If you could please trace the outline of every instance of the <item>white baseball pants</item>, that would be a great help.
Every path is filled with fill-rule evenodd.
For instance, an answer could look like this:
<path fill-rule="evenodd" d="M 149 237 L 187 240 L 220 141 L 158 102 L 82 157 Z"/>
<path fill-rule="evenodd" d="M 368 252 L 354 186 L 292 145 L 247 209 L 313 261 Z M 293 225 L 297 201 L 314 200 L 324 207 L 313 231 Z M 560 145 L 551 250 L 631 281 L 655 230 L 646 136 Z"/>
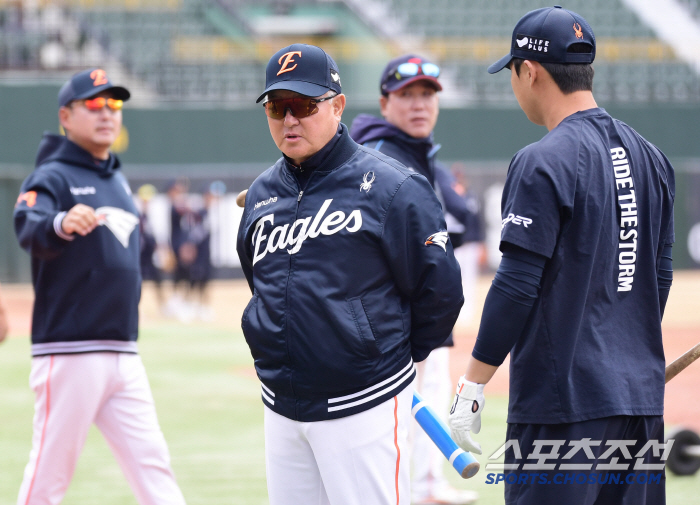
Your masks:
<path fill-rule="evenodd" d="M 94 422 L 107 441 L 140 505 L 185 505 L 185 500 L 175 480 L 166 443 L 158 423 L 153 398 L 141 358 L 135 354 L 104 352 L 79 354 L 62 354 L 36 357 L 32 359 L 30 385 L 36 395 L 32 447 L 17 501 L 17 505 L 57 505 L 62 501 L 71 480 L 90 427 Z"/>
<path fill-rule="evenodd" d="M 410 384 L 398 395 L 369 410 L 343 418 L 314 422 L 299 422 L 283 417 L 266 407 L 264 413 L 267 481 L 269 505 L 410 505 L 410 488 L 408 446 L 408 433 L 412 417 L 411 410 L 413 388 Z"/>

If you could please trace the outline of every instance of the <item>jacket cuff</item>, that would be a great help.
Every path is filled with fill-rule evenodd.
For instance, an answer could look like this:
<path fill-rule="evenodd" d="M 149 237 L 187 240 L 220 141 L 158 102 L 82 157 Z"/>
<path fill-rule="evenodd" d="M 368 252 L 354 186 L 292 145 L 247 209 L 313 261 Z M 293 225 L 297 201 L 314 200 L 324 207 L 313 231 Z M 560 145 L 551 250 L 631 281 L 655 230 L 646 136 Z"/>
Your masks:
<path fill-rule="evenodd" d="M 53 223 L 53 227 L 55 232 L 57 236 L 67 241 L 71 241 L 75 239 L 75 235 L 70 235 L 65 233 L 62 228 L 62 221 L 67 213 L 68 212 L 64 211 L 57 214 L 54 219 Z"/>

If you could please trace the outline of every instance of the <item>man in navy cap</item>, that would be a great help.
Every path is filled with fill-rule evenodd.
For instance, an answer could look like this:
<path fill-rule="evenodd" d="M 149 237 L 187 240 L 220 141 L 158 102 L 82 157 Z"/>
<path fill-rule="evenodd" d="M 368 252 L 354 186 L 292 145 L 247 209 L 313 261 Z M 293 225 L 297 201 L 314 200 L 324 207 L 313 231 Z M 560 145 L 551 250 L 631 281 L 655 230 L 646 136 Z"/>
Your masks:
<path fill-rule="evenodd" d="M 377 151 L 354 143 L 341 119 L 345 104 L 338 67 L 331 57 L 318 47 L 295 43 L 278 51 L 267 63 L 266 88 L 261 96 L 272 138 L 284 156 L 255 180 L 248 191 L 238 235 L 238 254 L 253 296 L 244 312 L 242 326 L 260 380 L 265 422 L 267 480 L 270 505 L 313 503 L 339 505 L 411 503 L 407 445 L 416 362 L 421 361 L 448 337 L 463 302 L 459 270 L 448 235 L 439 202 L 426 178 Z"/>
<path fill-rule="evenodd" d="M 360 113 L 351 124 L 350 135 L 358 143 L 392 157 L 414 171 L 426 177 L 433 187 L 445 213 L 449 215 L 465 229 L 473 231 L 474 214 L 468 208 L 465 201 L 452 187 L 457 182 L 447 169 L 437 161 L 437 154 L 441 146 L 434 141 L 433 131 L 439 116 L 440 69 L 438 65 L 417 54 L 407 54 L 392 59 L 385 67 L 379 82 L 379 104 L 382 117 Z M 450 485 L 443 473 L 444 456 L 423 431 L 419 429 L 414 432 L 412 448 L 413 465 L 411 486 L 414 504 L 442 503 L 463 505 L 476 501 L 477 493 L 470 490 L 458 490 Z M 449 402 L 453 385 L 449 372 L 449 349 L 455 345 L 451 333 L 444 343 L 430 354 L 428 358 L 417 366 L 416 388 L 427 402 L 438 412 L 442 412 Z M 455 253 L 459 259 L 459 244 L 451 233 Z"/>
<path fill-rule="evenodd" d="M 103 69 L 91 69 L 76 74 L 59 90 L 59 120 L 66 136 L 45 134 L 40 145 L 34 172 L 23 182 L 14 213 L 15 230 L 21 246 L 31 255 L 35 299 L 32 322 L 32 365 L 30 384 L 36 395 L 32 448 L 18 497 L 18 505 L 60 504 L 68 487 L 90 428 L 94 423 L 104 435 L 140 505 L 183 505 L 185 501 L 172 472 L 167 445 L 159 426 L 150 387 L 137 347 L 140 289 L 138 214 L 117 157 L 109 151 L 121 130 L 123 102 L 131 96 L 127 89 L 112 84 Z"/>
<path fill-rule="evenodd" d="M 596 41 L 590 26 L 581 16 L 557 6 L 528 12 L 514 27 L 510 53 L 488 68 L 491 74 L 509 67 L 514 94 L 529 120 L 550 130 L 543 139 L 520 150 L 511 161 L 502 199 L 501 263 L 486 299 L 479 332 L 465 376 L 460 379 L 449 421 L 455 440 L 467 450 L 482 452 L 469 433 L 479 433 L 484 402 L 483 388 L 510 352 L 510 394 L 505 462 L 505 496 L 507 504 L 665 504 L 663 429 L 664 369 L 661 322 L 672 279 L 674 171 L 666 157 L 627 125 L 609 116 L 594 100 L 592 86 Z"/>

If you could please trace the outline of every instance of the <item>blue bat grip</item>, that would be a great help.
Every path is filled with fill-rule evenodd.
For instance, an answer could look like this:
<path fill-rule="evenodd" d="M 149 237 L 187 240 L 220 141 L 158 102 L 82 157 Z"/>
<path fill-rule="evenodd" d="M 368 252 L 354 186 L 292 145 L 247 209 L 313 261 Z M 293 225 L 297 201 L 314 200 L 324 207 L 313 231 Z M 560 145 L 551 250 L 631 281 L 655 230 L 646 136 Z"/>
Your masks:
<path fill-rule="evenodd" d="M 478 471 L 480 467 L 478 462 L 471 453 L 465 451 L 458 446 L 452 439 L 449 433 L 449 429 L 417 392 L 414 391 L 412 405 L 412 413 L 417 422 L 436 445 L 454 468 L 465 479 L 474 476 Z"/>

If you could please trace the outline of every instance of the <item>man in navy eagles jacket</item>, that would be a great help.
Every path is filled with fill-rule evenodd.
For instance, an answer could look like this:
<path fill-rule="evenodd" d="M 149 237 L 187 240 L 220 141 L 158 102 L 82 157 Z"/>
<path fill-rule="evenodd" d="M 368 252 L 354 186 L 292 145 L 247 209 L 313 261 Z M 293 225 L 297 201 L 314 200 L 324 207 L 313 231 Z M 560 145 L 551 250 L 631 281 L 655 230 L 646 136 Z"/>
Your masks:
<path fill-rule="evenodd" d="M 244 313 L 241 325 L 253 356 L 265 407 L 266 459 L 270 504 L 337 503 L 410 503 L 408 463 L 405 453 L 411 405 L 415 361 L 421 361 L 448 337 L 463 302 L 459 270 L 446 229 L 441 207 L 428 181 L 391 158 L 355 143 L 340 120 L 345 104 L 337 65 L 322 49 L 296 43 L 277 52 L 267 65 L 266 88 L 258 100 L 263 101 L 272 138 L 284 156 L 254 182 L 249 190 L 238 236 L 238 253 L 253 296 Z"/>
<path fill-rule="evenodd" d="M 67 136 L 46 134 L 41 142 L 34 172 L 23 183 L 14 213 L 15 230 L 21 246 L 31 254 L 35 298 L 32 323 L 32 365 L 30 384 L 36 394 L 33 445 L 18 497 L 18 505 L 61 503 L 91 425 L 95 423 L 103 433 L 141 505 L 185 504 L 170 466 L 168 450 L 156 416 L 152 395 L 141 359 L 137 353 L 138 315 L 140 288 L 138 216 L 127 181 L 120 170 L 120 162 L 109 150 L 121 129 L 123 102 L 131 96 L 127 89 L 112 85 L 103 69 L 91 69 L 75 74 L 59 91 L 59 120 Z"/>

